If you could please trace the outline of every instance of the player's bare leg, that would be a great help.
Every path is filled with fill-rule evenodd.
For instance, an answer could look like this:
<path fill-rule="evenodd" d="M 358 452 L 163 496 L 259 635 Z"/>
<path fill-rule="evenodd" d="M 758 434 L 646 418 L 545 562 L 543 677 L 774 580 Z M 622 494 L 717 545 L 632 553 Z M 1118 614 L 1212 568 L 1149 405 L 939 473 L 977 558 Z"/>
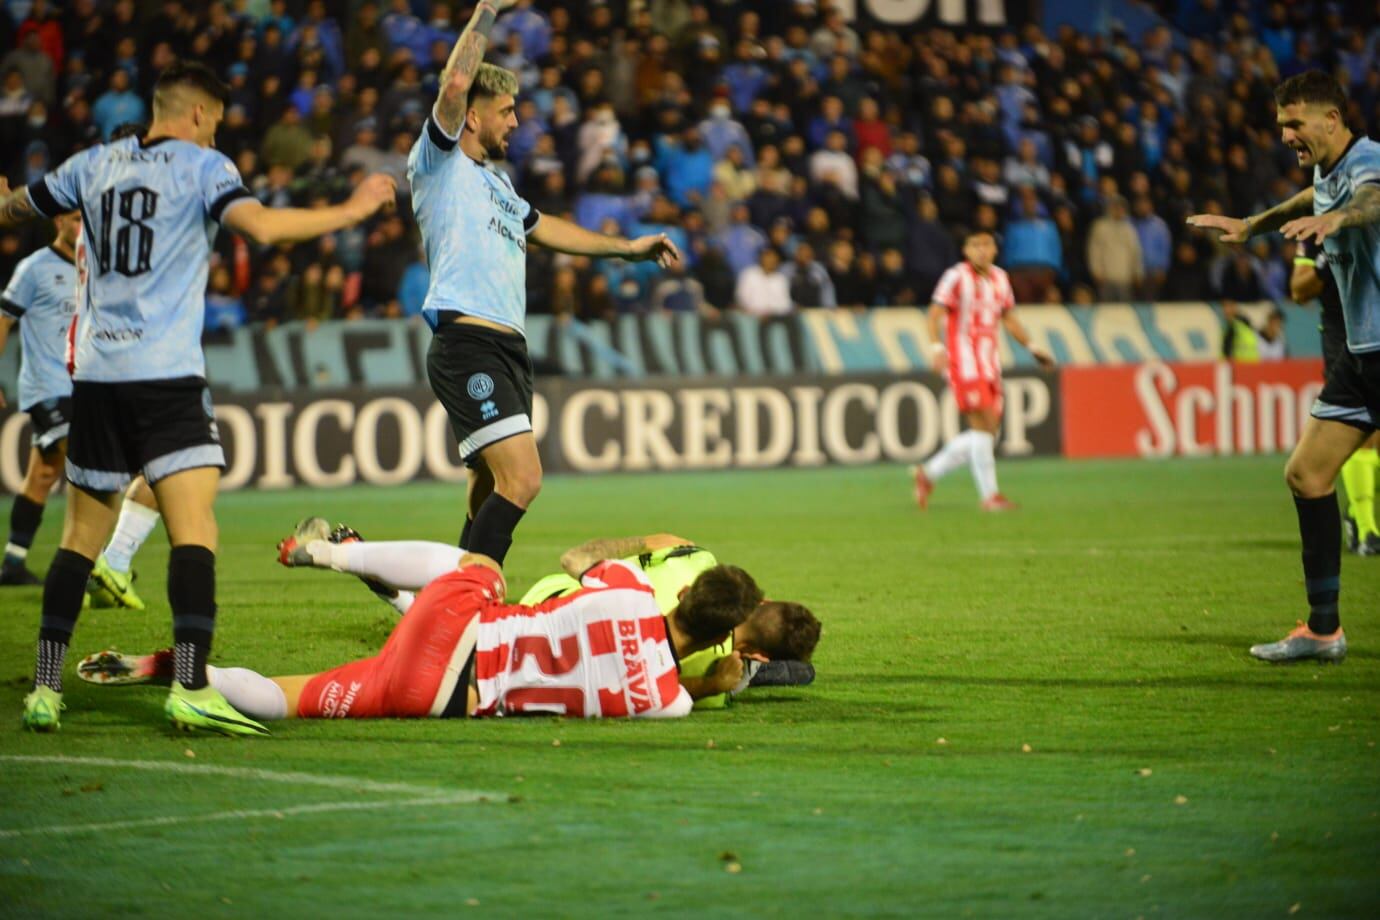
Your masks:
<path fill-rule="evenodd" d="M 466 549 L 502 562 L 511 544 L 514 530 L 541 488 L 542 469 L 534 435 L 528 430 L 492 444 L 480 451 L 479 458 L 493 480 L 492 490 L 475 509 Z"/>
<path fill-rule="evenodd" d="M 1346 655 L 1346 639 L 1340 625 L 1339 604 L 1341 545 L 1341 520 L 1334 483 L 1342 464 L 1366 439 L 1370 433 L 1342 422 L 1309 418 L 1286 467 L 1285 479 L 1294 497 L 1301 537 L 1303 566 L 1310 613 L 1307 623 L 1300 621 L 1296 629 L 1279 642 L 1253 646 L 1250 654 L 1267 661 L 1287 661 L 1308 658 L 1339 661 Z"/>
<path fill-rule="evenodd" d="M 485 463 L 482 454 L 474 460 L 468 472 L 466 519 L 457 545 L 463 550 L 467 548 L 474 519 L 483 503 L 494 490 L 495 485 L 493 476 Z"/>
<path fill-rule="evenodd" d="M 15 585 L 37 585 L 43 582 L 28 570 L 26 562 L 28 553 L 41 523 L 47 500 L 53 488 L 64 473 L 66 439 L 57 442 L 46 453 L 32 446 L 23 483 L 12 504 L 9 535 L 0 572 L 0 586 Z"/>

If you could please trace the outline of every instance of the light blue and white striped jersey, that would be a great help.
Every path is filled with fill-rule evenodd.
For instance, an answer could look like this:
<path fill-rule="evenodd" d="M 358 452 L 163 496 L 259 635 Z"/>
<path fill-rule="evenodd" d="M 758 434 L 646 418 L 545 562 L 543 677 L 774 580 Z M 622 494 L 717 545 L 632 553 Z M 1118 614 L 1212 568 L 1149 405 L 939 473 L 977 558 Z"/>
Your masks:
<path fill-rule="evenodd" d="M 0 298 L 0 311 L 19 322 L 21 353 L 21 369 L 18 382 L 19 408 L 25 410 L 42 401 L 70 396 L 73 386 L 64 361 L 68 330 L 75 308 L 77 292 L 77 268 L 73 261 L 50 246 L 33 253 L 19 263 Z"/>
<path fill-rule="evenodd" d="M 80 208 L 82 213 L 88 275 L 78 323 L 74 379 L 82 381 L 117 382 L 204 376 L 204 359 L 200 343 L 205 312 L 204 301 L 211 249 L 219 221 L 229 206 L 250 197 L 234 164 L 221 152 L 176 139 L 157 139 L 146 144 L 138 137 L 129 137 L 76 154 L 51 173 L 29 186 L 30 201 L 46 217 Z"/>
<path fill-rule="evenodd" d="M 438 313 L 455 312 L 484 319 L 524 332 L 526 305 L 526 237 L 536 225 L 540 215 L 516 192 L 506 174 L 489 165 L 476 162 L 458 148 L 458 141 L 445 135 L 432 114 L 409 155 L 408 172 L 413 210 L 422 234 L 430 272 L 430 282 L 421 312 L 433 329 L 439 324 Z"/>
<path fill-rule="evenodd" d="M 1371 224 L 1343 229 L 1324 240 L 1324 249 L 1338 286 L 1346 326 L 1348 349 L 1356 354 L 1380 351 L 1380 224 Z M 1380 143 L 1360 136 L 1354 140 L 1343 155 L 1326 174 L 1315 165 L 1314 180 L 1314 213 L 1319 215 L 1345 207 L 1363 183 L 1380 183 Z"/>

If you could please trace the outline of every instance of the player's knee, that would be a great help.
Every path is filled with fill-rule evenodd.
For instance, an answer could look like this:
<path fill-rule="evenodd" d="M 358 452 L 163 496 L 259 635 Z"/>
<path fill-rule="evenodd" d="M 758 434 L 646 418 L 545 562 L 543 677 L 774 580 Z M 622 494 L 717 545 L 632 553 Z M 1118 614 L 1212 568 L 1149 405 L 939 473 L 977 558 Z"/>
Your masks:
<path fill-rule="evenodd" d="M 1294 495 L 1304 498 L 1322 497 L 1332 491 L 1331 479 L 1310 468 L 1296 458 L 1291 458 L 1285 469 L 1285 483 Z"/>
<path fill-rule="evenodd" d="M 45 498 L 61 476 L 62 468 L 58 463 L 45 459 L 30 465 L 26 474 L 24 488 L 24 493 L 32 500 L 38 501 Z"/>
<path fill-rule="evenodd" d="M 507 488 L 501 490 L 509 500 L 523 507 L 527 507 L 535 500 L 541 489 L 542 483 L 542 475 L 540 469 L 529 471 L 524 471 L 511 478 L 507 484 Z"/>

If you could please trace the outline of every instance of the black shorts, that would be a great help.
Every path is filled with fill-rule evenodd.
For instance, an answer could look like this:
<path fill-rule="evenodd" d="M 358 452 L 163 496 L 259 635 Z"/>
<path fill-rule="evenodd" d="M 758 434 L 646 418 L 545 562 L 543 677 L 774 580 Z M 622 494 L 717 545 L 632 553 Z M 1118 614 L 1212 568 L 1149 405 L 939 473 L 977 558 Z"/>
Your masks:
<path fill-rule="evenodd" d="M 72 409 L 72 397 L 59 397 L 41 401 L 30 406 L 25 410 L 30 417 L 32 433 L 32 445 L 42 453 L 49 453 L 61 440 L 68 438 Z"/>
<path fill-rule="evenodd" d="M 520 334 L 503 332 L 470 324 L 443 322 L 435 331 L 427 356 L 428 377 L 434 393 L 448 413 L 462 459 L 472 467 L 477 455 L 491 444 L 532 430 L 533 372 L 525 340 Z"/>
<path fill-rule="evenodd" d="M 1380 352 L 1356 355 L 1348 351 L 1337 355 L 1327 367 L 1324 387 L 1314 404 L 1310 413 L 1316 418 L 1343 422 L 1366 431 L 1380 429 Z"/>
<path fill-rule="evenodd" d="M 196 376 L 175 379 L 112 383 L 75 381 L 73 396 L 73 413 L 69 442 L 66 474 L 69 482 L 89 492 L 106 493 L 121 490 L 141 472 L 150 484 L 187 469 L 226 466 L 210 394 L 204 380 Z"/>

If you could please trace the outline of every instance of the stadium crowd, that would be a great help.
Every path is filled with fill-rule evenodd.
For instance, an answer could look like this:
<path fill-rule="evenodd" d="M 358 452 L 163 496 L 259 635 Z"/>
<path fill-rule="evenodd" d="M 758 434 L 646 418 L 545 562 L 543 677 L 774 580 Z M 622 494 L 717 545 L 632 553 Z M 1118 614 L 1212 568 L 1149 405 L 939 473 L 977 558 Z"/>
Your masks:
<path fill-rule="evenodd" d="M 1293 245 L 1261 238 L 1247 248 L 1227 248 L 1183 222 L 1194 212 L 1251 213 L 1307 184 L 1290 151 L 1278 144 L 1271 90 L 1281 77 L 1317 67 L 1340 75 L 1352 96 L 1351 122 L 1362 131 L 1380 116 L 1380 4 L 1344 15 L 1339 3 L 1160 0 L 1166 23 L 1133 40 L 1117 29 L 1100 36 L 1062 25 L 1053 35 L 1030 23 L 1008 31 L 856 30 L 825 0 L 562 2 L 523 0 L 495 28 L 488 59 L 517 73 L 523 90 L 508 165 L 518 189 L 541 211 L 570 215 L 585 227 L 633 236 L 666 231 L 689 257 L 671 271 L 529 251 L 529 311 L 588 318 L 654 310 L 783 314 L 799 309 L 924 303 L 970 227 L 995 232 L 1019 302 L 1286 298 Z M 149 90 L 160 69 L 179 56 L 206 61 L 233 89 L 217 141 L 265 204 L 306 206 L 342 200 L 367 171 L 391 172 L 405 195 L 407 157 L 435 96 L 437 78 L 471 4 L 404 0 L 236 0 L 205 3 L 120 0 L 7 0 L 0 13 L 0 167 L 14 185 L 28 182 L 125 124 L 147 121 Z M 259 249 L 231 233 L 220 234 L 207 304 L 209 331 L 250 323 L 419 314 L 429 278 L 406 200 L 395 212 L 306 246 Z M 0 277 L 45 240 L 40 228 L 0 236 Z"/>

